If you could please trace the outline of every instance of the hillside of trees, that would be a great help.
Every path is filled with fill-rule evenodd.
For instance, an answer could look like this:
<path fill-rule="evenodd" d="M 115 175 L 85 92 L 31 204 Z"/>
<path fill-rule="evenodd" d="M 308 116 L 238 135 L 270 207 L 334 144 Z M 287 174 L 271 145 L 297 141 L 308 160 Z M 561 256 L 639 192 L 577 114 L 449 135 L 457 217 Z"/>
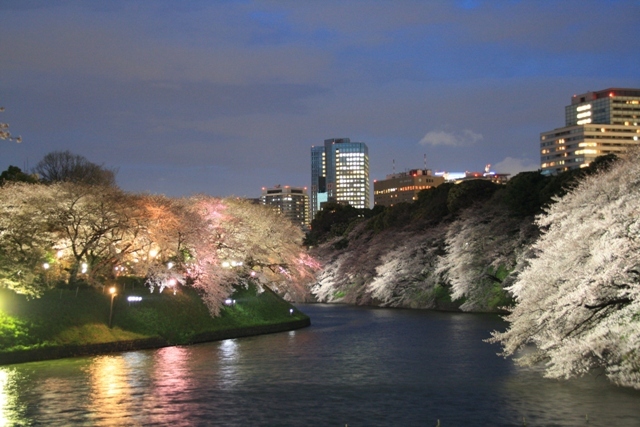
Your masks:
<path fill-rule="evenodd" d="M 537 172 L 520 173 L 502 187 L 483 181 L 471 181 L 456 185 L 445 185 L 423 192 L 415 203 L 348 216 L 349 208 L 331 205 L 317 220 L 321 223 L 331 216 L 345 218 L 344 222 L 307 236 L 307 243 L 316 243 L 312 251 L 324 264 L 312 291 L 320 301 L 400 307 L 456 309 L 467 311 L 493 311 L 503 307 L 509 326 L 505 332 L 496 331 L 488 341 L 503 346 L 503 356 L 514 356 L 519 364 L 527 366 L 542 363 L 546 377 L 568 378 L 599 369 L 615 384 L 640 389 L 640 185 L 640 152 L 634 152 L 624 161 L 611 156 L 598 158 L 589 168 L 567 172 L 557 176 L 544 176 Z"/>
<path fill-rule="evenodd" d="M 329 204 L 315 217 L 305 242 L 312 247 L 311 253 L 323 266 L 311 291 L 319 301 L 395 307 L 457 309 L 465 311 L 495 311 L 512 304 L 514 296 L 506 290 L 516 279 L 532 254 L 532 245 L 541 234 L 534 218 L 583 179 L 608 168 L 616 159 L 610 155 L 598 159 L 588 168 L 570 171 L 556 176 L 546 176 L 536 171 L 520 173 L 503 186 L 482 180 L 466 181 L 456 185 L 449 183 L 421 192 L 416 202 L 362 211 L 340 204 Z"/>
<path fill-rule="evenodd" d="M 302 245 L 303 233 L 298 227 L 266 207 L 235 198 L 219 198 L 203 195 L 181 198 L 171 198 L 160 195 L 126 193 L 115 185 L 115 171 L 92 163 L 82 157 L 66 152 L 55 152 L 46 156 L 35 168 L 36 174 L 26 174 L 13 165 L 0 175 L 0 286 L 36 298 L 52 287 L 69 287 L 75 289 L 84 286 L 102 287 L 121 276 L 142 277 L 152 292 L 182 286 L 190 286 L 198 290 L 213 316 L 217 316 L 224 302 L 237 286 L 266 286 L 288 299 L 300 301 L 309 297 L 308 284 L 317 268 L 317 263 L 308 256 Z"/>

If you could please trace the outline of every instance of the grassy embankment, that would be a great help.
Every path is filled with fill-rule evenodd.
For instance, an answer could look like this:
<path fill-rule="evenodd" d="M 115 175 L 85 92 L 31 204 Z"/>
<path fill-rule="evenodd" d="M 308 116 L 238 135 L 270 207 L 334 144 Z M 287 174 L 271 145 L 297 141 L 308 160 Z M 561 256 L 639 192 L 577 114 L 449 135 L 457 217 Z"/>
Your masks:
<path fill-rule="evenodd" d="M 132 282 L 119 284 L 113 307 L 112 328 L 108 327 L 111 296 L 96 289 L 56 289 L 46 292 L 41 298 L 29 300 L 8 290 L 0 290 L 0 363 L 22 361 L 19 355 L 24 353 L 26 360 L 61 357 L 70 355 L 119 350 L 122 342 L 132 342 L 127 348 L 136 348 L 135 342 L 148 341 L 147 347 L 177 344 L 186 344 L 235 336 L 241 336 L 272 332 L 274 327 L 292 322 L 298 322 L 299 327 L 308 325 L 309 317 L 296 310 L 290 315 L 291 305 L 268 290 L 259 294 L 253 289 L 240 289 L 232 296 L 236 301 L 235 305 L 224 307 L 219 317 L 212 318 L 197 292 L 190 288 L 180 288 L 174 296 L 172 289 L 167 289 L 162 293 L 151 293 L 139 284 L 132 288 Z M 142 296 L 142 301 L 129 303 L 126 298 L 131 295 Z"/>

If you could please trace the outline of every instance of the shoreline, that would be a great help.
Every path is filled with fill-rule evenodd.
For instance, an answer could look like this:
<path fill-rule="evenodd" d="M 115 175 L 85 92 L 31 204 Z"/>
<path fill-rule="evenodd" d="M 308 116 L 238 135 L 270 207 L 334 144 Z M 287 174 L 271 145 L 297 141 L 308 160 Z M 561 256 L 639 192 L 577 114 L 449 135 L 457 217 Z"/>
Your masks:
<path fill-rule="evenodd" d="M 135 340 L 119 341 L 92 344 L 60 346 L 8 352 L 0 352 L 0 366 L 41 361 L 78 357 L 99 355 L 113 353 L 153 349 L 179 345 L 189 345 L 240 338 L 290 331 L 311 326 L 310 318 L 280 323 L 251 326 L 206 332 L 194 335 L 187 343 L 178 344 L 172 343 L 161 337 L 154 337 Z"/>

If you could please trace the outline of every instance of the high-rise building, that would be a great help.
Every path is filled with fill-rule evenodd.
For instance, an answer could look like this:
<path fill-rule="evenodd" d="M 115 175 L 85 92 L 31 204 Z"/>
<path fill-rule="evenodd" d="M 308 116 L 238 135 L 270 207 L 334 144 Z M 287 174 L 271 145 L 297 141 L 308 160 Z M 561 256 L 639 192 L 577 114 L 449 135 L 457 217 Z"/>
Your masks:
<path fill-rule="evenodd" d="M 310 216 L 310 220 L 313 220 L 317 211 L 320 210 L 320 206 L 327 201 L 326 176 L 326 158 L 324 145 L 319 146 L 311 146 L 311 181 L 310 204 L 309 210 Z"/>
<path fill-rule="evenodd" d="M 323 146 L 312 146 L 311 151 L 311 219 L 320 210 L 323 202 L 330 201 L 348 204 L 355 208 L 362 209 L 370 207 L 370 195 L 368 146 L 362 142 L 351 142 L 349 138 L 334 138 L 325 140 Z"/>
<path fill-rule="evenodd" d="M 604 90 L 572 96 L 571 105 L 565 106 L 565 127 L 540 133 L 541 167 L 543 173 L 554 173 L 587 166 L 598 156 L 609 154 L 624 156 L 630 147 L 640 145 L 640 89 L 609 88 Z"/>
<path fill-rule="evenodd" d="M 433 176 L 430 169 L 416 169 L 410 171 L 387 175 L 385 180 L 374 180 L 374 205 L 391 206 L 402 202 L 411 203 L 417 199 L 417 196 L 420 191 L 436 187 L 445 182 L 444 176 Z"/>
<path fill-rule="evenodd" d="M 300 227 L 304 228 L 309 225 L 308 206 L 309 199 L 307 193 L 307 188 L 284 186 L 279 185 L 269 188 L 262 187 L 261 204 L 269 206 L 278 213 L 283 215 Z"/>

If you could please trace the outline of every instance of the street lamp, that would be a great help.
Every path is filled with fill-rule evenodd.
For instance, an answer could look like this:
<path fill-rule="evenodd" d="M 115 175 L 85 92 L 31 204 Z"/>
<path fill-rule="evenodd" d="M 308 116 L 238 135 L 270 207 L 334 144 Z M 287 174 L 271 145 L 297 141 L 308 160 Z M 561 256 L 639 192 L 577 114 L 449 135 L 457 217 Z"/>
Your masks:
<path fill-rule="evenodd" d="M 111 295 L 110 311 L 109 318 L 109 327 L 110 329 L 112 325 L 113 305 L 115 296 L 117 295 L 115 287 L 110 287 L 109 290 L 109 292 Z"/>

